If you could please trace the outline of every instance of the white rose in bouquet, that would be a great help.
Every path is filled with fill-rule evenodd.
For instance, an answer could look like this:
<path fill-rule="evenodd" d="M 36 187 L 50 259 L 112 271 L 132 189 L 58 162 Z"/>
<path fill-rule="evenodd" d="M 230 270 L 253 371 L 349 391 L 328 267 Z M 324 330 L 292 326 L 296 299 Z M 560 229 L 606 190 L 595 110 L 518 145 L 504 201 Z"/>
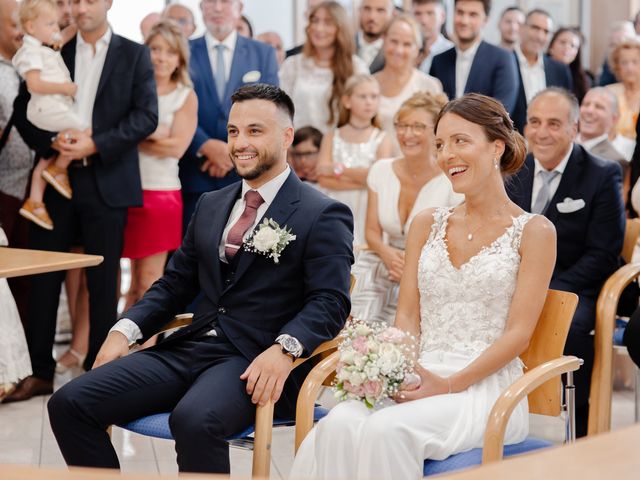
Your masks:
<path fill-rule="evenodd" d="M 380 346 L 378 363 L 381 373 L 388 375 L 398 368 L 402 366 L 404 359 L 402 351 L 393 344 L 383 344 Z"/>

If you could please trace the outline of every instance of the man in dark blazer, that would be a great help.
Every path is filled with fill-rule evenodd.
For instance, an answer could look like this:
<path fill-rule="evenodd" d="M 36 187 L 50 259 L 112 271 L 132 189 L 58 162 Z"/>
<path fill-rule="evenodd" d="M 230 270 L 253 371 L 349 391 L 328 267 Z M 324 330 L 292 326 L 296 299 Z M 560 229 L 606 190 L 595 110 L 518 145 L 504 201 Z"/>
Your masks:
<path fill-rule="evenodd" d="M 147 48 L 112 33 L 106 19 L 112 0 L 97 0 L 93 2 L 72 2 L 72 13 L 79 30 L 78 36 L 64 46 L 61 54 L 79 88 L 77 104 L 80 113 L 91 127 L 92 133 L 73 131 L 54 133 L 38 130 L 25 119 L 28 94 L 25 88 L 16 100 L 16 124 L 26 142 L 41 155 L 47 155 L 50 147 L 75 159 L 68 169 L 73 195 L 71 200 L 66 199 L 50 188 L 46 190 L 44 199 L 54 224 L 53 232 L 33 225 L 30 234 L 30 248 L 68 252 L 80 231 L 86 253 L 104 256 L 103 264 L 86 270 L 90 302 L 89 351 L 83 367 L 89 370 L 101 345 L 117 318 L 117 309 L 119 265 L 128 206 L 142 206 L 142 193 L 138 161 L 138 143 L 152 133 L 157 127 L 157 97 L 153 69 Z M 32 277 L 26 333 L 33 371 L 4 402 L 25 400 L 33 396 L 52 392 L 55 363 L 52 355 L 60 290 L 65 272 L 56 272 Z"/>
<path fill-rule="evenodd" d="M 502 102 L 508 112 L 513 112 L 517 93 L 517 73 L 515 63 L 510 53 L 482 40 L 481 33 L 490 12 L 490 2 L 485 0 L 457 0 L 455 4 L 454 19 L 454 30 L 457 41 L 456 46 L 434 57 L 432 63 L 430 73 L 441 81 L 444 91 L 451 100 L 467 93 L 477 93 L 490 96 Z"/>
<path fill-rule="evenodd" d="M 564 353 L 584 359 L 584 365 L 575 373 L 576 399 L 576 431 L 578 436 L 586 436 L 587 430 L 589 392 L 594 352 L 593 338 L 590 333 L 594 327 L 596 300 L 603 283 L 620 265 L 620 254 L 624 240 L 625 216 L 621 192 L 622 180 L 621 169 L 618 164 L 591 155 L 581 146 L 574 143 L 577 132 L 579 109 L 576 98 L 566 90 L 552 87 L 538 93 L 530 102 L 525 135 L 531 152 L 526 158 L 524 167 L 513 177 L 507 180 L 507 190 L 511 199 L 525 210 L 545 215 L 554 224 L 557 234 L 557 258 L 550 288 L 574 292 L 579 295 L 579 303 L 570 328 Z"/>
<path fill-rule="evenodd" d="M 207 32 L 203 36 L 190 41 L 191 58 L 190 63 L 190 73 L 198 99 L 198 126 L 192 142 L 179 164 L 183 203 L 183 226 L 185 230 L 201 193 L 219 189 L 239 180 L 228 157 L 226 142 L 226 126 L 231 105 L 230 96 L 237 89 L 246 84 L 259 82 L 278 85 L 278 65 L 273 47 L 264 43 L 237 34 L 236 26 L 242 12 L 242 2 L 238 0 L 226 2 L 214 2 L 204 0 L 200 4 Z M 223 72 L 218 72 L 219 66 Z"/>
<path fill-rule="evenodd" d="M 286 153 L 293 140 L 293 102 L 279 87 L 261 84 L 242 87 L 233 95 L 228 127 L 229 154 L 242 181 L 201 197 L 182 244 L 171 258 L 164 276 L 151 287 L 142 300 L 127 311 L 108 335 L 95 364 L 100 366 L 59 389 L 48 403 L 52 429 L 68 465 L 118 468 L 118 460 L 105 430 L 108 425 L 123 423 L 149 414 L 172 411 L 169 423 L 175 441 L 179 471 L 229 473 L 228 445 L 223 439 L 252 425 L 255 417 L 255 406 L 273 399 L 278 417 L 292 418 L 298 390 L 308 371 L 303 365 L 291 373 L 293 358 L 311 353 L 321 342 L 331 339 L 340 331 L 350 311 L 349 288 L 352 261 L 353 219 L 349 209 L 300 181 L 287 165 Z M 126 356 L 130 342 L 143 343 L 183 309 L 201 289 L 204 294 L 190 326 L 184 327 L 153 348 Z M 274 257 L 276 228 L 285 229 L 294 237 L 280 241 L 279 257 Z"/>
<path fill-rule="evenodd" d="M 527 116 L 527 104 L 536 93 L 547 87 L 556 86 L 572 92 L 572 78 L 568 66 L 551 58 L 543 53 L 548 43 L 553 26 L 552 18 L 545 10 L 535 9 L 527 13 L 525 23 L 521 29 L 521 41 L 519 46 L 515 48 L 513 55 L 516 62 L 518 75 L 517 98 L 515 109 L 511 115 L 515 126 L 522 134 Z"/>

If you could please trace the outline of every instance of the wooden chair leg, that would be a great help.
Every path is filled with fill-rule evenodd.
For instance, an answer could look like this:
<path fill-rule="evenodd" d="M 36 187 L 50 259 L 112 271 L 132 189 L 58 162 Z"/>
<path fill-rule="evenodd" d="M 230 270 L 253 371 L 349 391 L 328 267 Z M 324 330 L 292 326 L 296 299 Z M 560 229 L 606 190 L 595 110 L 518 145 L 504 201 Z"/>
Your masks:
<path fill-rule="evenodd" d="M 269 401 L 263 406 L 258 406 L 256 412 L 253 458 L 252 477 L 255 478 L 268 479 L 270 474 L 271 453 L 271 449 L 273 422 L 274 403 Z"/>

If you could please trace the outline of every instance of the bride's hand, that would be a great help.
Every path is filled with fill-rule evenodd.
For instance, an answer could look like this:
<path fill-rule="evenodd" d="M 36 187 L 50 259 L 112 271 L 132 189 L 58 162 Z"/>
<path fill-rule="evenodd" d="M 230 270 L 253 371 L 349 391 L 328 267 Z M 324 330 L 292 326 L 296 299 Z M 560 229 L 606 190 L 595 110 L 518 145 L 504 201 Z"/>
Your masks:
<path fill-rule="evenodd" d="M 402 403 L 441 394 L 445 394 L 449 393 L 449 387 L 447 379 L 431 372 L 423 367 L 419 364 L 416 364 L 415 369 L 415 373 L 419 375 L 421 382 L 420 386 L 416 389 L 408 390 L 400 390 L 395 397 L 396 402 Z"/>

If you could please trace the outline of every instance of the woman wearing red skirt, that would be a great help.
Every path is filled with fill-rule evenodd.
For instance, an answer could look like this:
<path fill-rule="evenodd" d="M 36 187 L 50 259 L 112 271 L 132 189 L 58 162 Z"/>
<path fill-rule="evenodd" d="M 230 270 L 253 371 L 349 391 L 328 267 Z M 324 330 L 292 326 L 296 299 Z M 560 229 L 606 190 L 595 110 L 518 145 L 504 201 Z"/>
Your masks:
<path fill-rule="evenodd" d="M 182 203 L 178 173 L 178 162 L 190 143 L 197 125 L 197 100 L 188 75 L 188 58 L 189 52 L 186 41 L 177 25 L 169 21 L 162 21 L 154 26 L 146 40 L 150 49 L 158 95 L 159 123 L 157 130 L 139 145 L 139 157 L 143 194 L 143 206 L 129 209 L 124 239 L 123 257 L 131 259 L 131 285 L 126 297 L 125 310 L 141 298 L 145 291 L 162 275 L 168 251 L 175 250 L 181 244 L 182 220 Z"/>

